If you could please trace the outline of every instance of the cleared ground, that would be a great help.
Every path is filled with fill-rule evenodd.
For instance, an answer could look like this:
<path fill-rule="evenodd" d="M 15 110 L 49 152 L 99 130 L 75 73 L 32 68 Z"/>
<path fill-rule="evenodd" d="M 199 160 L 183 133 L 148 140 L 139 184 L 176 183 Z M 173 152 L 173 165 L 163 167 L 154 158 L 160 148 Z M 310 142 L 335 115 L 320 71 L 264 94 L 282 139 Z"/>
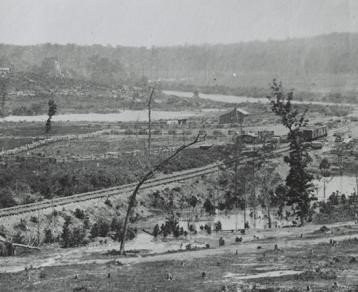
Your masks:
<path fill-rule="evenodd" d="M 329 231 L 319 231 L 320 226 L 309 225 L 305 227 L 253 233 L 245 237 L 244 243 L 234 243 L 234 235 L 226 235 L 227 246 L 195 251 L 126 257 L 122 258 L 105 254 L 112 246 L 102 246 L 56 251 L 50 248 L 40 254 L 19 258 L 2 259 L 2 271 L 6 265 L 22 269 L 32 263 L 35 268 L 22 272 L 0 274 L 1 291 L 222 291 L 224 286 L 230 291 L 307 291 L 307 285 L 313 291 L 358 291 L 358 227 L 349 222 L 329 226 Z M 42 259 L 42 269 L 36 267 Z M 253 234 L 260 236 L 258 240 L 253 239 Z M 334 239 L 337 243 L 329 244 L 330 239 Z M 167 279 L 170 272 L 174 280 Z M 278 250 L 273 249 L 276 243 Z"/>

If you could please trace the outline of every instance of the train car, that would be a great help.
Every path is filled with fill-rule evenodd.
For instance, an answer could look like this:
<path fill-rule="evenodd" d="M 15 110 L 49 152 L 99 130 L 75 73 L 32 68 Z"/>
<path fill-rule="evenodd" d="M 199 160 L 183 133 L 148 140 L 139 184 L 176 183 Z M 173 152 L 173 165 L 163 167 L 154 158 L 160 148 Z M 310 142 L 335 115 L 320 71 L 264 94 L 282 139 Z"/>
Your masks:
<path fill-rule="evenodd" d="M 261 143 L 265 143 L 263 142 L 269 141 L 273 138 L 275 134 L 274 131 L 264 130 L 260 131 L 258 131 L 258 141 Z"/>
<path fill-rule="evenodd" d="M 320 127 L 311 127 L 302 129 L 302 134 L 305 141 L 311 141 L 319 139 L 327 136 L 328 135 L 327 128 L 326 126 L 322 126 Z"/>
<path fill-rule="evenodd" d="M 323 143 L 318 141 L 313 141 L 310 146 L 311 146 L 312 149 L 322 149 L 323 147 Z"/>
<path fill-rule="evenodd" d="M 242 140 L 245 144 L 254 144 L 258 143 L 258 136 L 256 134 L 250 133 L 245 133 L 240 136 Z"/>

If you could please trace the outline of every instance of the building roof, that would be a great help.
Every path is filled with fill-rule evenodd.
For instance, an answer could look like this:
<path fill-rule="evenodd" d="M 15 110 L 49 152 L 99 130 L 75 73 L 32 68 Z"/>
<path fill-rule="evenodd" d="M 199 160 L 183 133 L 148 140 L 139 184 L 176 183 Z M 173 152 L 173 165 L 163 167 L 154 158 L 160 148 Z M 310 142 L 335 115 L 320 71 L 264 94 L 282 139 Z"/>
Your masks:
<path fill-rule="evenodd" d="M 250 114 L 246 111 L 242 109 L 235 107 L 234 109 L 227 111 L 221 114 L 220 116 L 224 116 L 225 115 L 233 112 L 236 111 L 245 116 L 249 115 Z"/>
<path fill-rule="evenodd" d="M 306 130 L 306 131 L 319 129 L 326 128 L 326 126 L 324 125 L 321 126 L 317 125 L 314 125 L 310 126 L 306 126 L 301 128 L 301 130 Z"/>

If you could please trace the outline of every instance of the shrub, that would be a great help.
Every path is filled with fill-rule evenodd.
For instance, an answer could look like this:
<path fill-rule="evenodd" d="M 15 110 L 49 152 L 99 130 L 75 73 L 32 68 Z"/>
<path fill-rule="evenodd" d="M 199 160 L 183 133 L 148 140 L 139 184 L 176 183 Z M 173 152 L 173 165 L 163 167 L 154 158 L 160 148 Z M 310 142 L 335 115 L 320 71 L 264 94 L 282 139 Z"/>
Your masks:
<path fill-rule="evenodd" d="M 15 228 L 17 228 L 23 231 L 26 231 L 27 227 L 27 223 L 25 219 L 20 219 L 20 221 L 16 226 L 15 224 Z"/>
<path fill-rule="evenodd" d="M 210 215 L 216 214 L 215 213 L 215 207 L 208 198 L 207 198 L 204 203 L 203 205 L 205 212 L 209 214 Z"/>
<path fill-rule="evenodd" d="M 114 217 L 111 222 L 110 226 L 110 230 L 114 232 L 121 231 L 123 225 L 121 221 L 115 217 Z"/>
<path fill-rule="evenodd" d="M 109 231 L 110 231 L 110 224 L 101 218 L 94 223 L 90 231 L 91 236 L 92 238 L 99 237 L 97 236 L 103 237 L 107 236 Z"/>
<path fill-rule="evenodd" d="M 338 205 L 339 203 L 339 197 L 337 193 L 333 192 L 329 197 L 328 199 L 329 200 L 327 201 L 333 205 Z"/>
<path fill-rule="evenodd" d="M 113 207 L 111 200 L 107 198 L 104 203 L 106 203 L 104 204 L 110 207 Z"/>
<path fill-rule="evenodd" d="M 90 227 L 90 223 L 89 218 L 85 218 L 83 224 L 83 225 L 85 229 L 89 229 Z"/>
<path fill-rule="evenodd" d="M 24 244 L 25 244 L 25 238 L 23 234 L 19 231 L 13 236 L 12 241 L 13 243 Z"/>
<path fill-rule="evenodd" d="M 210 235 L 212 233 L 212 229 L 210 225 L 206 224 L 204 227 L 204 229 L 208 232 L 206 233 Z"/>
<path fill-rule="evenodd" d="M 61 236 L 61 246 L 64 248 L 75 247 L 81 245 L 82 245 L 89 243 L 85 240 L 86 234 L 86 232 L 83 226 L 77 226 L 72 228 L 70 227 L 71 221 L 71 217 L 67 216 L 69 217 L 66 217 Z"/>
<path fill-rule="evenodd" d="M 83 219 L 85 218 L 85 213 L 82 209 L 76 208 L 74 214 L 75 217 L 82 220 Z"/>
<path fill-rule="evenodd" d="M 0 193 L 0 208 L 4 208 L 11 207 L 17 205 L 17 204 L 13 197 L 10 193 L 5 190 L 1 190 Z"/>
<path fill-rule="evenodd" d="M 160 231 L 159 225 L 157 223 L 154 227 L 153 232 L 153 236 L 156 237 L 157 237 Z"/>
<path fill-rule="evenodd" d="M 45 229 L 45 233 L 44 231 L 45 234 L 44 243 L 52 243 L 54 242 L 54 238 L 52 232 L 52 230 L 50 229 Z"/>
<path fill-rule="evenodd" d="M 220 221 L 217 221 L 215 224 L 215 231 L 221 231 L 222 229 L 222 225 Z"/>
<path fill-rule="evenodd" d="M 38 223 L 38 218 L 35 216 L 31 216 L 30 221 L 33 223 Z"/>
<path fill-rule="evenodd" d="M 82 227 L 84 226 L 77 226 L 79 227 L 74 227 L 72 232 L 72 236 L 71 240 L 72 246 L 77 246 L 81 245 L 86 244 L 89 242 L 85 241 L 86 233 L 84 228 Z"/>
<path fill-rule="evenodd" d="M 65 220 L 62 231 L 61 238 L 62 243 L 62 247 L 66 248 L 71 246 L 71 231 L 69 226 L 71 223 L 71 217 L 67 216 L 65 219 Z"/>

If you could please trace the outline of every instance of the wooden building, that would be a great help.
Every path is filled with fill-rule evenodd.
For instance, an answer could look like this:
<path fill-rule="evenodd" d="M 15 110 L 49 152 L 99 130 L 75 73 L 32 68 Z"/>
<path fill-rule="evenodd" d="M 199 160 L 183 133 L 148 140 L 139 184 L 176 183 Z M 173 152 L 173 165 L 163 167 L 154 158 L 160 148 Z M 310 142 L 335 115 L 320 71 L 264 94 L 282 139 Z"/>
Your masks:
<path fill-rule="evenodd" d="M 235 107 L 234 109 L 220 115 L 219 118 L 219 123 L 222 124 L 237 124 L 242 125 L 244 121 L 244 118 L 250 114 L 246 111 Z"/>

